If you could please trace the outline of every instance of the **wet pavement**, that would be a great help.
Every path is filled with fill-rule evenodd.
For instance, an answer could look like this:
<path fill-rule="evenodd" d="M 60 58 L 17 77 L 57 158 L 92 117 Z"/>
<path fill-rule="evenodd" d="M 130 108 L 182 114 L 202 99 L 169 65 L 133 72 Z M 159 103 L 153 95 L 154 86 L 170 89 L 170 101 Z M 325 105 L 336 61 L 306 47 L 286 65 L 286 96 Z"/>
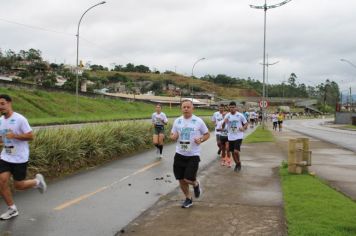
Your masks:
<path fill-rule="evenodd" d="M 325 123 L 330 121 L 330 119 L 313 119 L 311 120 L 288 120 L 283 123 L 284 126 L 289 129 L 302 134 L 329 142 L 348 149 L 356 153 L 356 130 L 345 130 L 333 128 L 324 125 Z"/>
<path fill-rule="evenodd" d="M 275 143 L 261 143 L 257 144 L 242 144 L 242 170 L 237 173 L 231 168 L 221 166 L 217 160 L 198 174 L 203 188 L 203 194 L 201 198 L 193 200 L 193 207 L 185 210 L 180 207 L 183 197 L 182 193 L 177 189 L 173 192 L 163 197 L 151 208 L 127 226 L 117 233 L 117 235 L 168 235 L 173 236 L 178 235 L 272 235 L 286 235 L 286 227 L 283 210 L 283 203 L 278 172 L 278 166 L 285 157 Z"/>
<path fill-rule="evenodd" d="M 308 170 L 315 172 L 317 176 L 327 181 L 332 187 L 341 192 L 356 202 L 356 153 L 349 149 L 351 143 L 349 139 L 345 146 L 346 148 L 340 146 L 341 137 L 336 144 L 322 140 L 337 139 L 336 133 L 335 131 L 334 136 L 321 133 L 319 138 L 317 133 L 314 133 L 314 137 L 309 137 L 310 150 L 312 151 L 312 165 Z M 287 153 L 288 143 L 288 139 L 294 138 L 307 137 L 306 135 L 292 131 L 287 128 L 282 132 L 277 132 L 277 142 L 284 152 Z M 348 131 L 345 135 L 349 136 L 350 132 Z M 353 141 L 355 146 L 356 140 L 354 137 Z M 350 135 L 356 135 L 356 131 L 355 133 Z M 301 128 L 300 131 L 304 132 Z"/>

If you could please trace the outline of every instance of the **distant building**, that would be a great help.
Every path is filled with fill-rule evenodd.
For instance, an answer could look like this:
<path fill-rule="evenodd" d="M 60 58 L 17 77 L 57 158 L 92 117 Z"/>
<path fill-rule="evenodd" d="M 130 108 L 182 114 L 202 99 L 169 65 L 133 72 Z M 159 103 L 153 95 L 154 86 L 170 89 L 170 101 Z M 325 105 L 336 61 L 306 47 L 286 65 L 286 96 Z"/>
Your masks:
<path fill-rule="evenodd" d="M 12 78 L 5 76 L 0 76 L 0 80 L 7 81 L 12 81 Z"/>
<path fill-rule="evenodd" d="M 67 80 L 67 78 L 65 78 L 62 76 L 56 76 L 56 81 L 58 81 L 54 84 L 57 86 L 61 86 L 60 87 L 64 85 L 64 84 Z"/>

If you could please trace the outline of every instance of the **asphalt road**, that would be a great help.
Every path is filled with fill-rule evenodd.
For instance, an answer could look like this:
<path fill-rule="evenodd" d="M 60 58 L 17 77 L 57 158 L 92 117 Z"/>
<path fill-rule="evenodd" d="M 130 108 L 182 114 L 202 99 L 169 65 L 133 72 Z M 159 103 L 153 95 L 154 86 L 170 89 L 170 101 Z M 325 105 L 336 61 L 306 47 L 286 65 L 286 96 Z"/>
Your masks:
<path fill-rule="evenodd" d="M 331 121 L 332 119 L 315 119 L 311 120 L 286 120 L 283 125 L 288 128 L 297 132 L 305 134 L 312 137 L 332 143 L 350 150 L 356 152 L 356 131 L 338 129 L 325 126 L 325 122 Z"/>
<path fill-rule="evenodd" d="M 157 201 L 162 196 L 174 190 L 178 185 L 172 173 L 173 157 L 175 150 L 175 144 L 165 146 L 163 160 L 157 161 L 154 149 L 109 163 L 103 166 L 87 171 L 50 183 L 46 194 L 42 195 L 35 189 L 23 192 L 17 192 L 14 196 L 20 215 L 8 221 L 0 221 L 0 235 L 24 235 L 28 236 L 71 235 L 113 235 Z M 201 169 L 203 169 L 216 158 L 217 149 L 213 133 L 210 139 L 202 144 Z M 6 206 L 2 201 L 0 207 L 1 212 L 6 210 Z"/>

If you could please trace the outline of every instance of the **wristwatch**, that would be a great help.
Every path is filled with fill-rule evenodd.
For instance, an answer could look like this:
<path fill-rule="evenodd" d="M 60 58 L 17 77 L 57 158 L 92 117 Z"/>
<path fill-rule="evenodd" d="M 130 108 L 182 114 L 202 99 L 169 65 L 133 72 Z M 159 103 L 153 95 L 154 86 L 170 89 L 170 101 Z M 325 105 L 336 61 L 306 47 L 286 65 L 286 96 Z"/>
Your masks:
<path fill-rule="evenodd" d="M 200 139 L 201 144 L 204 140 L 203 138 L 200 138 Z"/>

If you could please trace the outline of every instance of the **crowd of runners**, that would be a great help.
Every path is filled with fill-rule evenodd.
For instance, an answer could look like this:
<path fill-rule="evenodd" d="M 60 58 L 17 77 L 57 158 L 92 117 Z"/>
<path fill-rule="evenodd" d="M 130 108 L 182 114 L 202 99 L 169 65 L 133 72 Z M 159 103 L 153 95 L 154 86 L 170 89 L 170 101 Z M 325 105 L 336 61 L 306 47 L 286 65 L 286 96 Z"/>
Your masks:
<path fill-rule="evenodd" d="M 181 104 L 182 115 L 175 120 L 172 127 L 170 135 L 171 140 L 176 141 L 176 149 L 174 157 L 173 170 L 174 174 L 185 197 L 182 208 L 190 208 L 193 204 L 193 199 L 188 186 L 193 186 L 194 197 L 199 198 L 202 192 L 201 185 L 197 177 L 199 166 L 201 151 L 200 144 L 207 140 L 210 135 L 207 127 L 203 120 L 193 114 L 194 108 L 193 104 L 191 100 L 183 100 Z M 244 131 L 249 127 L 253 128 L 257 125 L 262 122 L 262 112 L 249 111 L 239 112 L 235 102 L 230 102 L 228 105 L 220 104 L 218 110 L 212 116 L 211 120 L 215 126 L 215 135 L 218 148 L 218 155 L 221 165 L 230 168 L 234 165 L 234 171 L 239 172 L 242 168 L 240 156 L 241 146 L 244 136 Z M 153 143 L 157 150 L 157 156 L 159 160 L 163 157 L 162 153 L 164 140 L 164 128 L 168 121 L 166 114 L 162 110 L 161 104 L 156 104 L 155 111 L 152 115 L 153 139 Z M 271 119 L 273 125 L 273 129 L 281 131 L 284 118 L 284 114 L 275 112 L 267 117 Z"/>

